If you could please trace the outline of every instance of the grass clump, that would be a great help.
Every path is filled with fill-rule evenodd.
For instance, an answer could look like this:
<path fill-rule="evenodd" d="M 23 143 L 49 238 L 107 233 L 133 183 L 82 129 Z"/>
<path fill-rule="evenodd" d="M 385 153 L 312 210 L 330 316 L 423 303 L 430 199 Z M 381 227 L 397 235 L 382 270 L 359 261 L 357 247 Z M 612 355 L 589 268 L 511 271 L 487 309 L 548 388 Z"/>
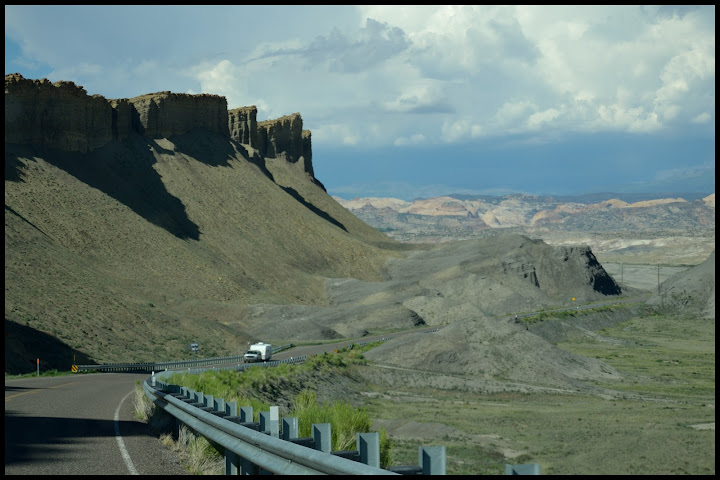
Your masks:
<path fill-rule="evenodd" d="M 331 423 L 331 450 L 352 450 L 356 448 L 357 433 L 366 433 L 371 431 L 372 421 L 365 407 L 359 408 L 353 407 L 349 402 L 337 401 L 331 403 L 319 404 L 315 392 L 310 390 L 303 390 L 295 399 L 290 415 L 298 418 L 300 437 L 310 437 L 312 424 Z M 380 429 L 380 463 L 382 469 L 392 465 L 392 445 L 385 430 Z"/>
<path fill-rule="evenodd" d="M 615 305 L 607 305 L 593 308 L 581 309 L 573 309 L 554 311 L 542 311 L 534 315 L 520 318 L 518 320 L 525 324 L 531 324 L 551 319 L 568 319 L 585 316 L 598 313 L 615 311 L 619 308 L 624 308 L 623 306 Z"/>
<path fill-rule="evenodd" d="M 269 410 L 270 404 L 253 396 L 258 392 L 282 394 L 282 386 L 289 384 L 297 377 L 309 374 L 324 376 L 331 374 L 342 374 L 349 366 L 367 363 L 362 353 L 382 342 L 377 342 L 360 347 L 355 345 L 340 349 L 335 352 L 312 356 L 305 363 L 296 365 L 282 364 L 271 368 L 255 367 L 238 372 L 233 370 L 207 371 L 200 374 L 177 373 L 166 379 L 167 383 L 184 386 L 218 398 L 223 398 L 227 402 L 237 402 L 238 406 L 251 406 L 253 410 L 253 421 L 259 421 L 259 412 Z M 305 388 L 294 399 L 288 415 L 298 417 L 299 437 L 310 437 L 313 423 L 331 423 L 332 444 L 332 450 L 352 450 L 356 448 L 356 434 L 371 432 L 372 420 L 365 408 L 357 408 L 344 401 L 319 404 L 315 391 Z M 392 464 L 392 444 L 385 430 L 380 429 L 380 460 L 382 469 Z M 152 403 L 148 406 L 139 401 L 135 408 L 138 418 L 152 420 L 154 411 Z M 141 387 L 138 396 L 145 397 Z"/>

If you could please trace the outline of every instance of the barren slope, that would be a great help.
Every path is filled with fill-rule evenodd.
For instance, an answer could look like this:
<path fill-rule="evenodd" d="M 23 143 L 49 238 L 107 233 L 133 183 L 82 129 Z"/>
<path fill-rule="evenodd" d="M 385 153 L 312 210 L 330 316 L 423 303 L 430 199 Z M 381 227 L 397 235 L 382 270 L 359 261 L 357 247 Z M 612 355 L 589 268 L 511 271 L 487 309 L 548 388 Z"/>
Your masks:
<path fill-rule="evenodd" d="M 187 356 L 186 343 L 199 340 L 204 355 L 237 353 L 245 341 L 243 330 L 230 330 L 221 323 L 235 319 L 247 303 L 323 303 L 325 294 L 324 277 L 355 277 L 370 281 L 384 279 L 384 261 L 398 253 L 375 245 L 404 248 L 361 222 L 337 204 L 309 176 L 296 172 L 278 173 L 284 184 L 278 185 L 262 161 L 249 161 L 244 148 L 226 137 L 201 130 L 168 139 L 150 139 L 133 134 L 127 142 L 114 141 L 85 154 L 6 144 L 5 219 L 6 331 L 30 327 L 23 335 L 29 355 L 19 361 L 23 365 L 40 356 L 30 345 L 29 335 L 50 334 L 64 358 L 58 368 L 69 369 L 73 354 L 82 353 L 99 362 L 180 358 Z M 6 338 L 6 362 L 14 357 L 15 340 Z"/>
<path fill-rule="evenodd" d="M 329 279 L 327 283 L 329 306 L 304 306 L 257 304 L 249 307 L 239 323 L 259 339 L 318 340 L 342 337 L 359 337 L 370 331 L 384 331 L 421 325 L 446 325 L 462 320 L 527 311 L 545 306 L 570 305 L 574 298 L 577 303 L 617 297 L 621 289 L 596 261 L 588 247 L 552 247 L 540 241 L 517 235 L 503 235 L 486 239 L 447 243 L 412 252 L 402 259 L 388 261 L 388 279 L 382 282 L 369 282 L 356 279 Z"/>

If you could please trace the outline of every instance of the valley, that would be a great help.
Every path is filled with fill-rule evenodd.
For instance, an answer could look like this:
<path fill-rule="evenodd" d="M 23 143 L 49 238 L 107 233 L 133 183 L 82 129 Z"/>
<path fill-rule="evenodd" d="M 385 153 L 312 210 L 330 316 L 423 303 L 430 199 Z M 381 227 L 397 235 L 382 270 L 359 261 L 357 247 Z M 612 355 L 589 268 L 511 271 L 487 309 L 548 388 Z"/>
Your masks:
<path fill-rule="evenodd" d="M 344 378 L 312 378 L 307 385 L 326 400 L 347 399 L 368 411 L 396 442 L 398 463 L 417 463 L 417 441 L 448 447 L 448 474 L 501 474 L 505 463 L 541 463 L 544 474 L 714 474 L 714 195 L 652 197 L 599 194 L 575 198 L 510 195 L 502 197 L 446 197 L 406 202 L 395 199 L 345 200 L 330 196 L 313 169 L 310 138 L 298 113 L 258 123 L 254 106 L 228 111 L 225 97 L 159 92 L 129 99 L 108 100 L 72 83 L 28 79 L 6 74 L 5 214 L 5 375 L 34 372 L 38 357 L 41 370 L 67 370 L 74 364 L 178 360 L 191 356 L 188 346 L 195 341 L 204 357 L 240 354 L 251 341 L 310 345 L 366 337 L 387 332 L 440 328 L 435 333 L 402 335 L 364 353 L 368 364 L 353 366 Z M 289 397 L 291 382 L 269 393 Z"/>

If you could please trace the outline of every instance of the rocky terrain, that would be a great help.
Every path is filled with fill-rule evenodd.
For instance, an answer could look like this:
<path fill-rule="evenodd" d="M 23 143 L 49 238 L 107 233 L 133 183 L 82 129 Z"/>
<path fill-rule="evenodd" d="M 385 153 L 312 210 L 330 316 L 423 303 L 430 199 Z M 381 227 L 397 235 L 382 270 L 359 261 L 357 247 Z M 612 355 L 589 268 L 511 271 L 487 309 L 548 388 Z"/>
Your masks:
<path fill-rule="evenodd" d="M 322 340 L 346 337 L 360 337 L 370 332 L 409 328 L 420 325 L 447 325 L 460 320 L 513 313 L 552 306 L 570 305 L 574 301 L 580 303 L 618 297 L 624 292 L 604 270 L 587 247 L 551 247 L 540 241 L 517 235 L 510 235 L 484 239 L 441 244 L 429 249 L 411 252 L 401 259 L 388 261 L 388 279 L 381 282 L 368 282 L 355 279 L 327 279 L 328 305 L 316 306 L 274 305 L 249 305 L 243 318 L 237 321 L 259 338 L 302 340 Z"/>
<path fill-rule="evenodd" d="M 204 355 L 235 354 L 248 337 L 243 329 L 230 329 L 226 324 L 237 319 L 250 303 L 326 303 L 325 277 L 349 277 L 370 281 L 386 278 L 386 261 L 407 249 L 356 218 L 330 198 L 312 172 L 311 160 L 303 156 L 309 135 L 281 120 L 266 145 L 273 145 L 275 158 L 263 157 L 256 148 L 236 142 L 229 136 L 230 116 L 226 110 L 224 127 L 216 119 L 226 99 L 210 95 L 179 95 L 163 92 L 125 101 L 91 97 L 71 82 L 53 83 L 6 75 L 5 208 L 5 253 L 6 369 L 26 371 L 39 355 L 42 367 L 68 369 L 71 363 L 130 361 L 187 357 L 187 343 L 199 341 Z M 302 146 L 303 151 L 279 151 L 289 145 Z M 163 111 L 170 108 L 172 119 Z"/>
<path fill-rule="evenodd" d="M 704 262 L 685 271 L 676 273 L 661 284 L 659 290 L 646 302 L 658 308 L 662 311 L 680 314 L 695 314 L 707 318 L 715 319 L 715 254 L 714 250 Z"/>
<path fill-rule="evenodd" d="M 198 341 L 203 356 L 237 354 L 251 340 L 322 341 L 423 326 L 447 326 L 440 338 L 466 338 L 464 346 L 449 353 L 445 339 L 428 352 L 426 344 L 404 345 L 402 369 L 419 367 L 413 360 L 434 359 L 432 368 L 446 369 L 442 360 L 449 354 L 460 373 L 488 372 L 489 376 L 567 387 L 582 378 L 616 374 L 605 365 L 560 352 L 547 340 L 506 321 L 509 314 L 625 298 L 638 292 L 609 276 L 587 243 L 551 244 L 522 232 L 525 223 L 573 212 L 689 207 L 700 219 L 713 199 L 636 205 L 611 202 L 583 207 L 541 198 L 444 199 L 439 202 L 424 201 L 414 207 L 390 200 L 382 208 L 411 219 L 475 222 L 474 232 L 496 232 L 492 235 L 469 235 L 465 241 L 403 244 L 367 224 L 327 194 L 312 167 L 310 135 L 298 113 L 258 123 L 254 106 L 227 111 L 224 97 L 163 92 L 115 101 L 88 95 L 74 83 L 23 79 L 18 74 L 6 76 L 5 255 L 6 371 L 32 370 L 39 355 L 42 367 L 67 369 L 70 363 L 165 360 L 188 357 L 187 344 Z M 530 350 L 553 361 L 541 366 L 528 356 Z M 490 368 L 487 363 L 502 351 L 509 359 Z M 493 351 L 482 338 L 492 338 Z M 361 210 L 380 211 L 366 205 Z"/>
<path fill-rule="evenodd" d="M 366 222 L 391 237 L 405 242 L 430 243 L 452 241 L 459 239 L 480 238 L 510 232 L 521 233 L 554 245 L 589 245 L 601 261 L 617 263 L 628 261 L 650 264 L 695 265 L 704 261 L 714 248 L 714 228 L 715 216 L 714 193 L 707 196 L 684 194 L 685 198 L 676 197 L 664 198 L 658 194 L 616 194 L 609 193 L 570 197 L 551 197 L 514 194 L 498 197 L 450 196 L 415 200 L 411 202 L 390 198 L 356 198 L 349 201 L 335 196 L 336 200 Z"/>

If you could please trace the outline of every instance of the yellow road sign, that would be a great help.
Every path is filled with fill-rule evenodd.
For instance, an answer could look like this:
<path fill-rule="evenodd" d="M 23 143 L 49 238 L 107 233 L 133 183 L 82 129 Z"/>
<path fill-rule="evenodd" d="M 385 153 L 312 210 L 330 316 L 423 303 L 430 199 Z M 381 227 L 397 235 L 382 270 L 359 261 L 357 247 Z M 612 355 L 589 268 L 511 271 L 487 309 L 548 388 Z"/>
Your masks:
<path fill-rule="evenodd" d="M 78 370 L 78 369 L 77 365 L 72 365 L 72 372 L 77 372 Z"/>

